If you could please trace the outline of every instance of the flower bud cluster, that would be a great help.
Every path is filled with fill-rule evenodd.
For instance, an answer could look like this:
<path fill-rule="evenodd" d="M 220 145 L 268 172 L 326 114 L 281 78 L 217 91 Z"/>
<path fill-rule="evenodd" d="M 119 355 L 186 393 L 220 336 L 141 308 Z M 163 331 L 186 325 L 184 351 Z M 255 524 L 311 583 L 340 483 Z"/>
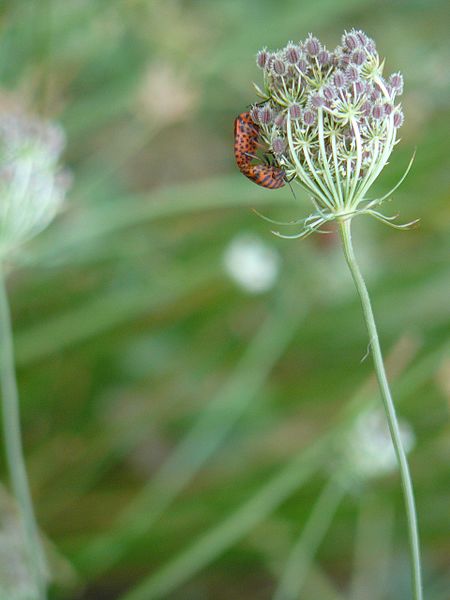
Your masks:
<path fill-rule="evenodd" d="M 14 113 L 5 112 L 0 114 L 0 256 L 4 254 L 22 242 L 38 233 L 49 224 L 62 204 L 68 185 L 69 175 L 59 167 L 59 159 L 65 145 L 63 130 L 56 124 L 45 122 L 18 112 Z"/>
<path fill-rule="evenodd" d="M 351 30 L 342 36 L 341 44 L 331 52 L 311 33 L 304 41 L 298 43 L 290 42 L 283 48 L 274 52 L 264 49 L 257 54 L 257 63 L 264 75 L 264 88 L 257 90 L 263 101 L 254 106 L 251 114 L 260 129 L 263 140 L 273 152 L 288 177 L 293 177 L 311 196 L 318 207 L 334 217 L 355 212 L 358 206 L 386 163 L 395 144 L 398 128 L 403 124 L 403 114 L 398 99 L 403 90 L 403 79 L 400 73 L 395 73 L 387 79 L 383 77 L 383 64 L 378 55 L 374 41 L 361 31 Z"/>

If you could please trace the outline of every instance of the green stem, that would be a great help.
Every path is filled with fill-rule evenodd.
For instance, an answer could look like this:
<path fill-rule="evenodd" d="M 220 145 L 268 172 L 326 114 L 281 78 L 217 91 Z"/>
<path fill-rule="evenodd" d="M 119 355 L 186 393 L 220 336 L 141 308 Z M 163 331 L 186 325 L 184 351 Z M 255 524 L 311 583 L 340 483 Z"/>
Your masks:
<path fill-rule="evenodd" d="M 21 439 L 19 399 L 15 370 L 11 321 L 10 312 L 3 272 L 0 264 L 0 384 L 2 395 L 3 430 L 7 465 L 13 491 L 19 507 L 21 522 L 23 527 L 25 548 L 27 557 L 36 587 L 38 600 L 46 600 L 45 564 L 42 549 L 40 543 L 26 471 Z"/>
<path fill-rule="evenodd" d="M 398 421 L 386 374 L 376 325 L 370 299 L 366 285 L 356 260 L 352 244 L 351 233 L 351 219 L 340 220 L 340 229 L 345 257 L 360 298 L 370 341 L 375 370 L 386 414 L 390 432 L 399 467 L 404 497 L 408 529 L 410 555 L 412 566 L 412 588 L 414 600 L 423 600 L 421 576 L 420 550 L 416 511 L 412 483 L 405 451 L 402 444 Z"/>

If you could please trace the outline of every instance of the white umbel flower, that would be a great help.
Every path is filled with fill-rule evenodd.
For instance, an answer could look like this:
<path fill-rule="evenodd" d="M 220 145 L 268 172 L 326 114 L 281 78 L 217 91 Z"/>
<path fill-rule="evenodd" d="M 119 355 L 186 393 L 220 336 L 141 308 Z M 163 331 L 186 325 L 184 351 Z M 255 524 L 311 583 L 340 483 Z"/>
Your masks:
<path fill-rule="evenodd" d="M 51 222 L 62 204 L 68 185 L 68 175 L 59 167 L 59 159 L 65 145 L 64 134 L 60 126 L 31 117 L 21 113 L 4 113 L 0 114 L 0 252 L 2 256 L 42 230 Z"/>

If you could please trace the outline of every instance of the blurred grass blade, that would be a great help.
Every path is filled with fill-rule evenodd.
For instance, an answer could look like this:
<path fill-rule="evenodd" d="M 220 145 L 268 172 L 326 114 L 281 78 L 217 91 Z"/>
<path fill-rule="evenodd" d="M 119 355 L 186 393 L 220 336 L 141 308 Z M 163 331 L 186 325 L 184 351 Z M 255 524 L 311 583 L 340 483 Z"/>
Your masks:
<path fill-rule="evenodd" d="M 320 597 L 320 600 L 349 600 L 337 588 L 321 567 L 314 563 L 311 566 L 309 575 L 305 583 L 305 588 L 302 596 L 302 600 L 316 600 Z"/>
<path fill-rule="evenodd" d="M 168 594 L 177 588 L 220 555 L 228 548 L 244 537 L 253 527 L 265 518 L 288 497 L 302 486 L 317 468 L 327 447 L 324 438 L 299 454 L 285 466 L 254 495 L 226 519 L 210 530 L 156 573 L 143 581 L 136 588 L 122 596 L 120 600 L 153 600 L 159 598 L 166 598 Z"/>
<path fill-rule="evenodd" d="M 367 490 L 363 498 L 361 497 L 354 553 L 354 562 L 353 575 L 350 587 L 350 600 L 384 600 L 386 593 L 386 586 L 388 581 L 390 560 L 392 556 L 392 543 L 394 524 L 393 508 L 382 498 Z"/>
<path fill-rule="evenodd" d="M 17 363 L 22 366 L 44 358 L 75 344 L 96 336 L 145 314 L 149 314 L 173 303 L 210 283 L 214 276 L 211 265 L 189 268 L 189 278 L 184 277 L 185 271 L 173 269 L 162 278 L 158 275 L 151 281 L 115 291 L 109 291 L 90 300 L 83 305 L 30 327 L 16 336 L 16 351 Z"/>
<path fill-rule="evenodd" d="M 97 538 L 83 549 L 78 561 L 83 569 L 90 572 L 94 567 L 96 574 L 116 563 L 127 553 L 130 543 L 146 534 L 154 523 L 188 484 L 200 468 L 222 444 L 243 412 L 257 399 L 274 365 L 283 353 L 295 334 L 306 313 L 306 308 L 295 301 L 295 290 L 290 289 L 288 295 L 279 300 L 247 348 L 240 362 L 220 392 L 210 401 L 194 424 L 181 440 L 161 468 L 119 517 L 118 522 L 104 537 Z"/>
<path fill-rule="evenodd" d="M 257 524 L 265 518 L 301 486 L 328 457 L 342 438 L 342 434 L 360 411 L 375 401 L 375 380 L 370 376 L 363 386 L 354 395 L 344 408 L 333 426 L 309 447 L 302 451 L 291 460 L 248 501 L 239 508 L 229 517 L 217 526 L 212 528 L 197 541 L 183 551 L 165 566 L 145 579 L 129 592 L 122 596 L 120 600 L 156 600 L 165 597 L 241 539 Z M 406 367 L 404 344 L 398 343 L 389 354 L 387 361 L 388 366 L 392 367 L 396 375 Z M 407 363 L 413 358 L 409 346 L 406 351 Z"/>
<path fill-rule="evenodd" d="M 345 494 L 345 489 L 337 480 L 331 478 L 322 491 L 316 502 L 298 540 L 294 545 L 287 558 L 287 562 L 272 600 L 298 600 L 303 584 L 318 548 L 326 533 L 333 519 L 339 505 Z"/>
<path fill-rule="evenodd" d="M 58 230 L 55 229 L 46 241 L 37 247 L 36 261 L 44 261 L 55 257 L 70 260 L 71 255 L 87 244 L 123 229 L 159 219 L 195 212 L 237 207 L 248 207 L 278 204 L 293 205 L 293 199 L 287 194 L 281 194 L 275 198 L 269 194 L 260 194 L 238 176 L 228 176 L 207 179 L 198 182 L 167 186 L 148 195 L 121 198 L 118 202 L 97 208 L 87 206 L 80 214 L 73 217 L 65 224 L 61 223 Z"/>

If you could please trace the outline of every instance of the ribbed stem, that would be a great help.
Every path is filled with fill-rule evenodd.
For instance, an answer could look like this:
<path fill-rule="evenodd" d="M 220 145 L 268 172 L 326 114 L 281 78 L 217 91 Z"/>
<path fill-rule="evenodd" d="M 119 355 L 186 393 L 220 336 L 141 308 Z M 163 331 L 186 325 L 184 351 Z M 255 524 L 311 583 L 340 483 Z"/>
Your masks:
<path fill-rule="evenodd" d="M 0 384 L 2 396 L 3 431 L 7 466 L 12 487 L 20 512 L 20 519 L 23 530 L 26 557 L 36 586 L 37 594 L 36 599 L 42 600 L 46 599 L 45 565 L 43 551 L 40 544 L 37 525 L 34 513 L 26 471 L 21 438 L 19 403 L 19 398 L 15 370 L 11 321 L 10 312 L 3 271 L 0 263 Z"/>
<path fill-rule="evenodd" d="M 368 332 L 375 370 L 385 410 L 391 436 L 399 467 L 404 497 L 408 529 L 410 555 L 412 566 L 412 582 L 413 600 L 423 600 L 420 558 L 420 548 L 415 504 L 412 483 L 406 456 L 402 443 L 398 421 L 386 374 L 376 325 L 370 299 L 366 285 L 356 260 L 352 244 L 351 233 L 351 219 L 340 220 L 340 230 L 345 257 L 360 298 Z"/>

